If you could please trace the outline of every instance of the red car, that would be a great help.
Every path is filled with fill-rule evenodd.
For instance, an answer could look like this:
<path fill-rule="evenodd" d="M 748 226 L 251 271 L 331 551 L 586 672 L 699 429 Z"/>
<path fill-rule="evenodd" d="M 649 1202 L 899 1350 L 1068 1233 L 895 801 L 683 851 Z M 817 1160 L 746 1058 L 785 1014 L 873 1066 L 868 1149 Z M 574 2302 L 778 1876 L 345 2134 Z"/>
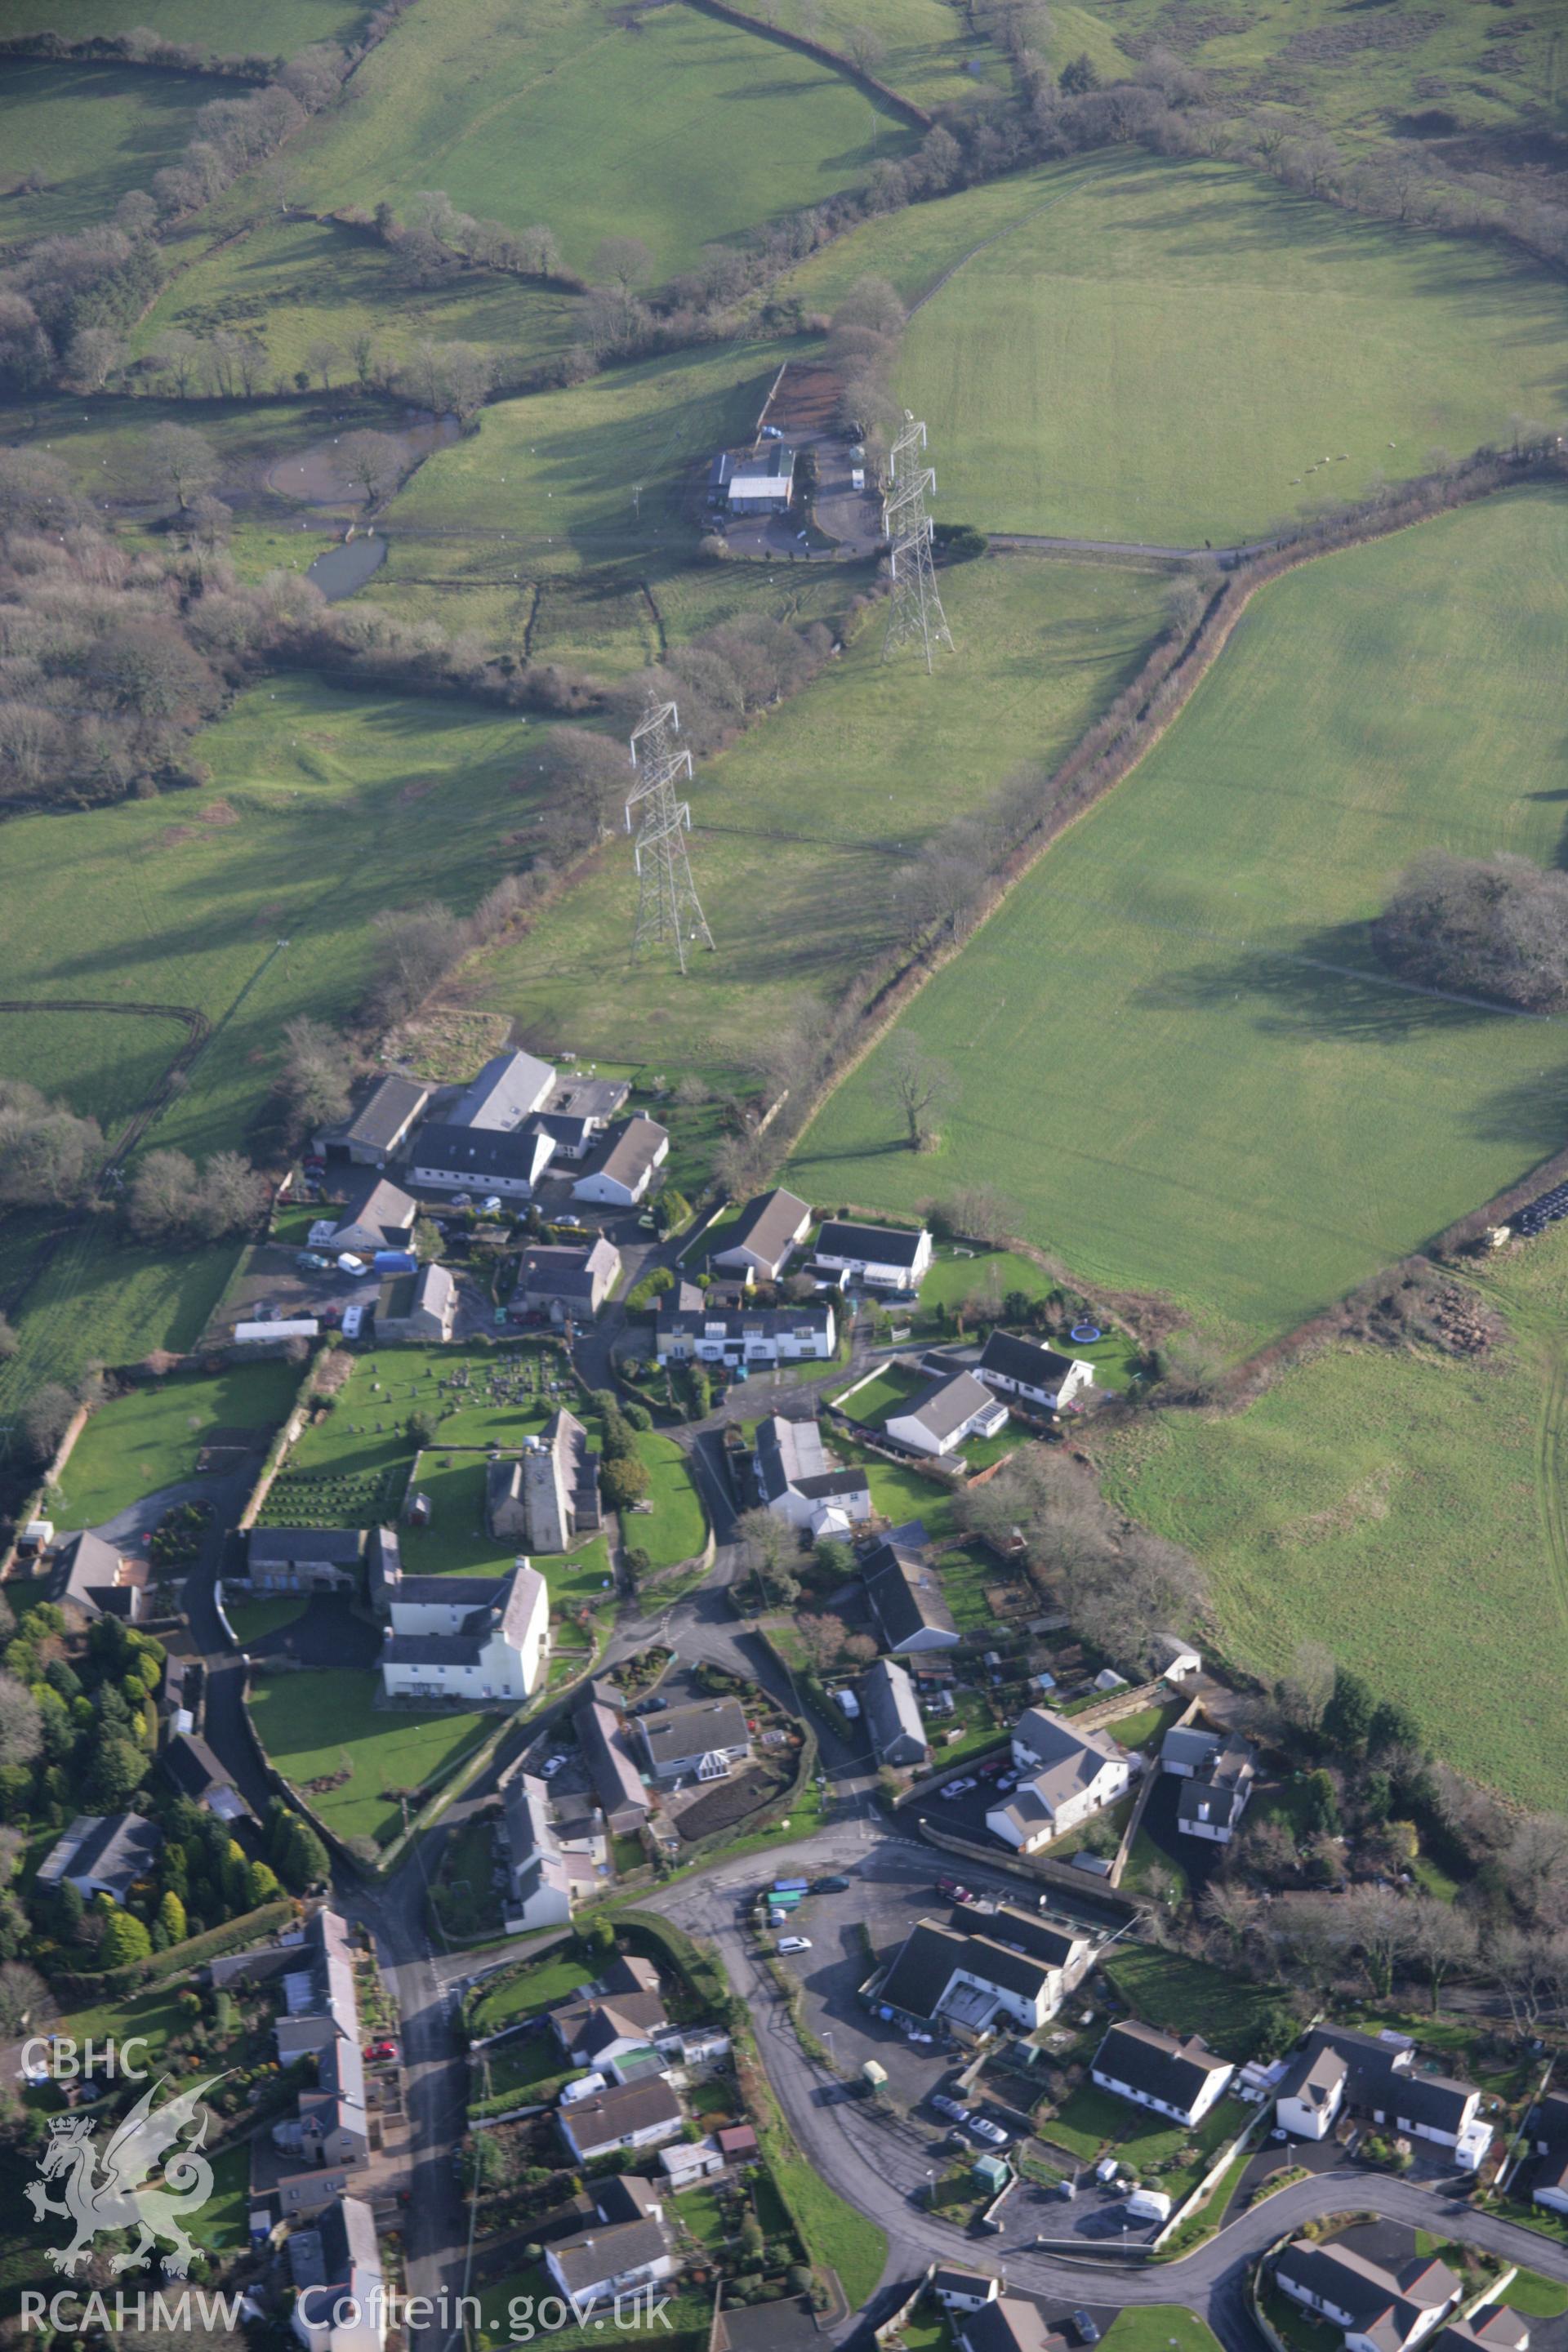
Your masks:
<path fill-rule="evenodd" d="M 365 2052 L 366 2057 L 373 2059 L 395 2059 L 399 2055 L 397 2044 L 390 2040 L 382 2040 L 368 2045 Z"/>
<path fill-rule="evenodd" d="M 971 1891 L 961 1883 L 950 1877 L 942 1877 L 937 1881 L 937 1892 L 950 1901 L 956 1903 L 966 1903 L 973 1899 Z"/>

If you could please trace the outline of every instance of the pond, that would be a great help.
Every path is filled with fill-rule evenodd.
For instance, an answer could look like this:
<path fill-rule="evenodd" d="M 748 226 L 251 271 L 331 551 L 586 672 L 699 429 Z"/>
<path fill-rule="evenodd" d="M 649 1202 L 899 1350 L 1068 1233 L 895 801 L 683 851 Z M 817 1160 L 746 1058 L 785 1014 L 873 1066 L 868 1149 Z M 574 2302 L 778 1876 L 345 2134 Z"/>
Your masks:
<path fill-rule="evenodd" d="M 387 559 L 387 541 L 378 534 L 367 533 L 335 545 L 318 556 L 309 567 L 307 577 L 321 590 L 328 601 L 337 601 L 357 591 Z"/>

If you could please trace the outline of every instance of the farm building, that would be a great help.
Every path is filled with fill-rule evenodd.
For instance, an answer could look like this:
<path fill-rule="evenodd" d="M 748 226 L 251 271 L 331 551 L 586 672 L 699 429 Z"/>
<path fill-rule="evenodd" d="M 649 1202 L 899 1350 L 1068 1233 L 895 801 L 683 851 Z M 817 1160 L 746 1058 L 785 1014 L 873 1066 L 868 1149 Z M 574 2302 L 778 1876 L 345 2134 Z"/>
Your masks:
<path fill-rule="evenodd" d="M 163 1842 L 162 1831 L 137 1813 L 127 1812 L 110 1816 L 79 1816 L 74 1819 L 37 1871 L 37 1884 L 51 1889 L 68 1882 L 87 1899 L 101 1893 L 122 1905 L 138 1881 L 151 1875 Z"/>
<path fill-rule="evenodd" d="M 425 1113 L 431 1097 L 431 1089 L 419 1082 L 390 1074 L 377 1081 L 366 1097 L 346 1120 L 321 1130 L 314 1138 L 314 1148 L 329 1163 L 343 1161 L 379 1170 L 397 1154 L 417 1119 Z"/>
<path fill-rule="evenodd" d="M 340 1528 L 255 1527 L 247 1537 L 247 1583 L 255 1590 L 282 1591 L 353 1590 L 365 1549 L 365 1531 Z"/>
<path fill-rule="evenodd" d="M 730 460 L 721 483 L 730 512 L 738 514 L 781 513 L 787 509 L 793 497 L 795 453 L 790 446 L 778 440 L 751 455 Z"/>

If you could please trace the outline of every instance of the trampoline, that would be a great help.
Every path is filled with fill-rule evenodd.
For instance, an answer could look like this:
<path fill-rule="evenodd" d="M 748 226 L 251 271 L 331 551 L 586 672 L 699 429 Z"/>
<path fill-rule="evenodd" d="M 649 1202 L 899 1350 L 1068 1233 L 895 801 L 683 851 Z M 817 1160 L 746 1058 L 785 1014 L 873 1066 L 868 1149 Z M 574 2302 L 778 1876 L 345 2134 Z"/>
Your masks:
<path fill-rule="evenodd" d="M 1102 1333 L 1100 1328 L 1088 1323 L 1071 1327 L 1070 1337 L 1073 1341 L 1086 1344 L 1101 1339 Z"/>

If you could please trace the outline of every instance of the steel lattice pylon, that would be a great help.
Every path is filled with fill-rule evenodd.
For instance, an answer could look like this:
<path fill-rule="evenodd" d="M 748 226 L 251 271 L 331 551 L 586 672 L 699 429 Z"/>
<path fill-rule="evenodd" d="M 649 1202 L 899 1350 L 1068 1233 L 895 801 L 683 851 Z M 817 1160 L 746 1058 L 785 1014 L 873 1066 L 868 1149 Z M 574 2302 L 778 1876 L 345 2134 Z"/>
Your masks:
<path fill-rule="evenodd" d="M 672 944 L 681 973 L 685 972 L 688 943 L 699 943 L 712 950 L 713 941 L 692 880 L 685 838 L 690 828 L 689 805 L 677 798 L 676 781 L 692 777 L 691 752 L 675 744 L 679 724 L 676 704 L 670 702 L 650 706 L 630 739 L 631 761 L 643 779 L 626 804 L 626 830 L 632 832 L 634 809 L 640 810 L 634 851 L 639 883 L 638 910 L 633 946 L 634 958 L 647 949 Z"/>
<path fill-rule="evenodd" d="M 931 524 L 924 508 L 926 497 L 936 492 L 935 470 L 920 462 L 926 448 L 926 426 L 906 410 L 904 426 L 889 454 L 889 482 L 883 499 L 884 531 L 890 547 L 891 603 L 882 656 L 885 661 L 907 641 L 919 641 L 931 671 L 933 643 L 955 650 L 935 582 L 931 546 Z"/>

